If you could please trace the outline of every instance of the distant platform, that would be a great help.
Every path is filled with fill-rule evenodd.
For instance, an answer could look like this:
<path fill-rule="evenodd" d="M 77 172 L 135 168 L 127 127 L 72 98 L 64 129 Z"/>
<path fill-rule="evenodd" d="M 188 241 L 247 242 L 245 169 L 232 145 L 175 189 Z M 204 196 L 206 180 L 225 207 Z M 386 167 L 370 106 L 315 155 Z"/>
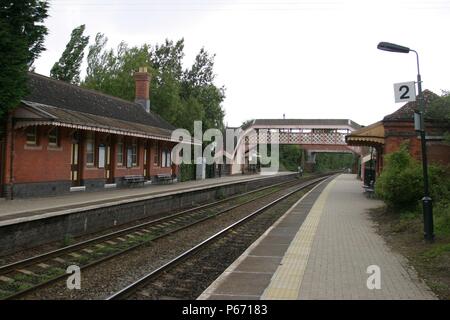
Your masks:
<path fill-rule="evenodd" d="M 60 196 L 23 199 L 5 200 L 0 202 L 0 227 L 4 225 L 48 217 L 66 212 L 69 213 L 83 208 L 105 206 L 143 200 L 158 196 L 163 196 L 190 191 L 205 189 L 222 185 L 226 185 L 259 179 L 263 179 L 275 176 L 294 174 L 293 172 L 280 172 L 274 175 L 262 175 L 258 174 L 248 175 L 235 175 L 201 180 L 197 180 L 167 184 L 153 184 L 142 187 L 124 188 L 93 192 L 81 192 Z"/>
<path fill-rule="evenodd" d="M 291 172 L 282 172 L 272 175 L 236 175 L 219 178 L 158 185 L 149 185 L 136 188 L 128 188 L 112 189 L 96 192 L 78 192 L 68 195 L 51 197 L 10 200 L 0 201 L 0 255 L 4 255 L 28 248 L 56 241 L 62 241 L 68 237 L 73 238 L 97 233 L 108 229 L 142 220 L 156 219 L 169 214 L 227 197 L 295 179 L 298 174 Z"/>

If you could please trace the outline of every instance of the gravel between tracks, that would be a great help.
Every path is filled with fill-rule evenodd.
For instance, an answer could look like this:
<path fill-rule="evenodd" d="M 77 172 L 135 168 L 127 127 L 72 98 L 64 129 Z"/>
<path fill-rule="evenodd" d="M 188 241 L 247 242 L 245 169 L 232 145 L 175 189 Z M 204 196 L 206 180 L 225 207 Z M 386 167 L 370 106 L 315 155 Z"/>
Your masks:
<path fill-rule="evenodd" d="M 115 258 L 85 270 L 81 272 L 81 290 L 71 290 L 67 289 L 65 281 L 61 281 L 31 293 L 23 297 L 25 299 L 103 299 L 131 283 L 142 276 L 167 262 L 191 247 L 207 238 L 233 222 L 247 215 L 252 211 L 277 198 L 278 193 L 270 195 L 256 203 L 253 202 L 212 219 L 207 220 L 197 225 L 156 241 Z"/>

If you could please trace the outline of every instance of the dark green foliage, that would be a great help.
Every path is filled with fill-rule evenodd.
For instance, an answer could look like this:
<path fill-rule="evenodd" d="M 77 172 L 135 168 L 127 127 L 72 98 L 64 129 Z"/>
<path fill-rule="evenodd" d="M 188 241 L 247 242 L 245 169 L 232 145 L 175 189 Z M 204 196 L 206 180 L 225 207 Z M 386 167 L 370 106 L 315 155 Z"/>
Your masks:
<path fill-rule="evenodd" d="M 428 118 L 437 119 L 442 121 L 446 121 L 450 122 L 450 93 L 447 91 L 443 91 L 442 95 L 433 97 L 430 102 L 426 109 L 426 117 Z"/>
<path fill-rule="evenodd" d="M 26 93 L 26 73 L 28 69 L 43 50 L 45 50 L 43 44 L 44 38 L 47 33 L 47 28 L 41 24 L 47 16 L 48 3 L 45 1 L 27 0 L 29 1 L 5 1 L 1 0 L 0 3 L 0 104 L 0 119 L 4 118 L 8 111 L 17 106 L 20 100 Z"/>
<path fill-rule="evenodd" d="M 191 180 L 195 180 L 196 176 L 196 165 L 194 164 L 188 164 L 182 163 L 179 168 L 180 172 L 179 177 L 180 175 L 180 182 Z"/>
<path fill-rule="evenodd" d="M 203 126 L 206 128 L 213 128 L 224 129 L 223 125 L 224 111 L 221 107 L 221 103 L 225 98 L 225 91 L 224 87 L 218 88 L 214 84 L 215 75 L 213 69 L 215 55 L 210 55 L 203 47 L 197 56 L 191 69 L 184 72 L 182 83 L 182 96 L 186 98 L 191 97 L 196 98 L 203 107 Z"/>
<path fill-rule="evenodd" d="M 399 229 L 409 228 L 412 220 L 418 219 L 422 225 L 422 208 L 421 199 L 423 196 L 423 176 L 421 163 L 413 159 L 408 152 L 406 145 L 403 145 L 399 151 L 389 154 L 386 158 L 386 165 L 376 183 L 375 190 L 378 196 L 392 209 L 390 211 L 398 214 L 403 227 L 399 224 Z M 433 200 L 433 212 L 435 231 L 436 237 L 446 237 L 450 236 L 450 168 L 440 167 L 442 166 L 429 165 L 429 177 L 430 193 Z"/>
<path fill-rule="evenodd" d="M 427 118 L 435 119 L 440 121 L 445 122 L 450 125 L 450 91 L 443 91 L 441 96 L 434 97 L 430 102 L 426 109 L 426 114 L 425 112 Z M 444 133 L 444 141 L 450 145 L 450 132 L 448 131 Z"/>
<path fill-rule="evenodd" d="M 118 46 L 116 52 L 111 49 L 107 51 L 106 46 L 108 40 L 102 33 L 97 33 L 94 44 L 90 46 L 87 58 L 87 73 L 85 78 L 81 85 L 82 86 L 131 101 L 134 101 L 134 80 L 131 74 L 140 67 L 150 67 L 150 48 L 146 45 L 138 47 L 129 48 L 125 42 L 121 42 Z"/>
<path fill-rule="evenodd" d="M 297 171 L 300 164 L 300 161 L 302 153 L 300 146 L 296 145 L 280 145 L 279 147 L 280 161 L 280 167 L 283 169 L 290 171 Z"/>
<path fill-rule="evenodd" d="M 409 153 L 406 145 L 402 145 L 399 150 L 386 156 L 385 166 L 381 174 L 376 181 L 375 190 L 378 196 L 385 201 L 388 206 L 395 208 L 413 208 L 419 205 L 420 201 L 423 196 L 423 175 L 421 163 L 412 158 Z M 430 192 L 435 203 L 450 198 L 450 175 L 447 169 L 433 165 L 428 165 Z"/>
<path fill-rule="evenodd" d="M 352 168 L 355 161 L 355 157 L 353 154 L 343 153 L 316 153 L 316 161 L 315 170 L 319 172 L 324 172 L 332 170 L 340 170 L 348 168 Z"/>
<path fill-rule="evenodd" d="M 400 150 L 386 156 L 383 171 L 376 181 L 375 188 L 376 194 L 385 201 L 388 206 L 395 208 L 409 208 L 417 206 L 418 202 L 423 194 L 423 186 L 422 171 L 419 163 L 412 159 L 405 145 Z"/>
<path fill-rule="evenodd" d="M 68 82 L 75 84 L 78 84 L 80 80 L 80 68 L 84 55 L 84 51 L 89 41 L 89 36 L 83 36 L 85 25 L 81 25 L 74 29 L 71 34 L 71 38 L 66 47 L 59 61 L 54 64 L 50 72 L 51 76 L 56 79 Z"/>
<path fill-rule="evenodd" d="M 86 87 L 129 100 L 134 101 L 134 82 L 131 76 L 132 72 L 143 66 L 147 66 L 152 76 L 150 92 L 151 109 L 176 127 L 189 129 L 192 133 L 194 120 L 202 120 L 204 129 L 213 127 L 222 128 L 224 114 L 221 104 L 225 97 L 222 88 L 217 88 L 213 83 L 214 78 L 213 69 L 213 58 L 203 49 L 199 52 L 191 69 L 183 71 L 182 66 L 182 60 L 184 56 L 184 39 L 175 42 L 167 40 L 162 44 L 151 47 L 147 45 L 129 48 L 123 41 L 116 50 L 105 50 L 107 39 L 104 35 L 99 33 L 96 37 L 95 42 L 89 49 L 87 75 L 82 85 Z"/>

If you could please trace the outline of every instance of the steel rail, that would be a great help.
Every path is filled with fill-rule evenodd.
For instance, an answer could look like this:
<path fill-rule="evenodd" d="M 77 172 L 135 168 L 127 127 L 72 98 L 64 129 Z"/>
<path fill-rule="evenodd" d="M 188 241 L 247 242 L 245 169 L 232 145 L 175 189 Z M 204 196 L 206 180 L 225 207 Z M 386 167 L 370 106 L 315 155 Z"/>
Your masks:
<path fill-rule="evenodd" d="M 124 234 L 129 233 L 134 230 L 140 229 L 172 219 L 193 212 L 213 207 L 223 203 L 227 202 L 275 187 L 293 182 L 294 180 L 287 181 L 264 187 L 241 194 L 235 195 L 231 197 L 210 203 L 184 210 L 173 214 L 122 229 L 115 231 L 70 245 L 57 249 L 27 258 L 4 265 L 0 267 L 0 275 L 2 275 L 13 271 L 19 268 L 23 268 L 28 266 L 63 254 L 81 249 L 87 246 L 95 244 L 99 242 L 103 242 L 110 239 L 115 238 Z"/>
<path fill-rule="evenodd" d="M 313 180 L 290 192 L 267 204 L 223 229 L 195 246 L 187 250 L 167 263 L 147 274 L 121 290 L 108 297 L 106 300 L 114 300 L 126 298 L 150 281 L 157 278 L 164 273 L 189 257 L 193 255 L 203 248 L 224 235 L 230 230 L 246 222 L 250 219 L 261 213 L 267 209 L 282 201 L 292 195 L 314 184 L 319 183 L 334 175 L 328 175 L 314 180 Z"/>
<path fill-rule="evenodd" d="M 13 264 L 7 265 L 1 268 L 9 268 L 8 272 L 12 272 L 18 268 L 35 264 L 39 262 L 44 261 L 67 252 L 77 251 L 73 249 L 80 249 L 96 243 L 106 241 L 107 239 L 114 238 L 128 232 L 162 222 L 189 212 L 202 210 L 222 203 L 279 186 L 295 182 L 295 180 L 288 181 L 279 183 L 248 192 L 208 204 L 182 211 L 172 215 L 134 226 L 92 239 L 46 253 L 17 262 L 18 265 Z M 99 264 L 142 246 L 150 242 L 166 237 L 184 229 L 191 227 L 219 215 L 250 203 L 277 192 L 281 190 L 277 190 L 268 194 L 262 195 L 244 202 L 221 210 L 211 215 L 198 219 L 191 223 L 182 226 L 155 237 L 149 240 L 131 246 L 107 256 L 98 259 L 79 268 L 84 270 Z M 15 299 L 27 294 L 40 288 L 51 284 L 68 276 L 66 274 L 62 274 L 3 298 L 4 299 Z"/>

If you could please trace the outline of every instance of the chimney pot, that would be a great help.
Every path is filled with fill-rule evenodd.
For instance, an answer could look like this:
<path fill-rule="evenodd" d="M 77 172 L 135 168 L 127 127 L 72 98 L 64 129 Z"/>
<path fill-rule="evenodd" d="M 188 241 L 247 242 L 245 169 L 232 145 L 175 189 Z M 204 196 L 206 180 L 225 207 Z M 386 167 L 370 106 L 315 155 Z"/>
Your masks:
<path fill-rule="evenodd" d="M 147 71 L 147 67 L 139 67 L 139 71 L 134 73 L 133 77 L 135 81 L 135 102 L 139 104 L 143 107 L 146 112 L 150 112 L 150 96 L 149 98 L 150 84 L 151 76 Z"/>

